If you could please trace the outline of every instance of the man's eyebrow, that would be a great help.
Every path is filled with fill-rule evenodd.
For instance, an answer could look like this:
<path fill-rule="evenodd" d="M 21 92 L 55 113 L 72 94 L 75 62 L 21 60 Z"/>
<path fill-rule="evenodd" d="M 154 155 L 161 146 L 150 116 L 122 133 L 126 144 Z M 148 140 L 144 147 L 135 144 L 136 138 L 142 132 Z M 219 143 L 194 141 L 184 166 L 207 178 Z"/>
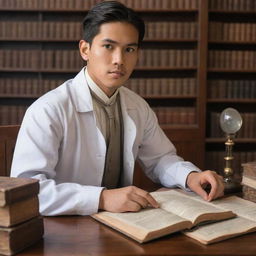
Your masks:
<path fill-rule="evenodd" d="M 114 44 L 118 44 L 118 42 L 111 39 L 105 38 L 107 39 L 104 39 L 101 41 L 110 43 Z M 138 43 L 131 43 L 127 44 L 127 46 L 134 46 L 138 47 Z"/>

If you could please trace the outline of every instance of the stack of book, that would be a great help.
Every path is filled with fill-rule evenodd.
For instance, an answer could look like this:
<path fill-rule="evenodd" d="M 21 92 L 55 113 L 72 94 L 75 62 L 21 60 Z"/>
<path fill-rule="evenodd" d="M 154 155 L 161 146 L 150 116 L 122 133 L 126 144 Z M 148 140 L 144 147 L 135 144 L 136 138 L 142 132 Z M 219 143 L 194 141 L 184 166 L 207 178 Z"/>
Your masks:
<path fill-rule="evenodd" d="M 251 201 L 256 202 L 256 162 L 250 162 L 242 164 L 243 168 L 242 182 L 243 188 L 243 198 Z"/>
<path fill-rule="evenodd" d="M 0 177 L 0 254 L 5 255 L 13 255 L 41 239 L 44 231 L 43 220 L 39 213 L 39 202 L 38 198 L 39 188 L 39 184 L 38 180 L 21 178 Z"/>

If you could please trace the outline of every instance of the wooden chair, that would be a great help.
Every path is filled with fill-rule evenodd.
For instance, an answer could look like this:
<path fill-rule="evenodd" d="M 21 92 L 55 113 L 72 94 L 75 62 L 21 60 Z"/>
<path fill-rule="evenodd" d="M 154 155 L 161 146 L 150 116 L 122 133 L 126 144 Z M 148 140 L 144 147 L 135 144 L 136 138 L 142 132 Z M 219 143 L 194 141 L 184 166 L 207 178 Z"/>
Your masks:
<path fill-rule="evenodd" d="M 10 125 L 6 126 L 0 126 L 0 176 L 8 176 L 10 175 L 10 171 L 13 155 L 17 137 L 20 126 L 18 125 Z"/>

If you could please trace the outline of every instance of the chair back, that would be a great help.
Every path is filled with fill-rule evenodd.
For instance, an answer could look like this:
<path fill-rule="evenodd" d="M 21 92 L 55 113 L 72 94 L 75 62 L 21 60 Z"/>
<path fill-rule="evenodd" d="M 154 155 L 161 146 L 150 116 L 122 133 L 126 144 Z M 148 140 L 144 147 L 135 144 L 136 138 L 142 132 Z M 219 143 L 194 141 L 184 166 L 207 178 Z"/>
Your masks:
<path fill-rule="evenodd" d="M 17 137 L 19 129 L 20 129 L 20 125 L 9 125 L 5 126 L 0 126 L 0 176 L 10 176 L 10 172 L 13 155 Z"/>

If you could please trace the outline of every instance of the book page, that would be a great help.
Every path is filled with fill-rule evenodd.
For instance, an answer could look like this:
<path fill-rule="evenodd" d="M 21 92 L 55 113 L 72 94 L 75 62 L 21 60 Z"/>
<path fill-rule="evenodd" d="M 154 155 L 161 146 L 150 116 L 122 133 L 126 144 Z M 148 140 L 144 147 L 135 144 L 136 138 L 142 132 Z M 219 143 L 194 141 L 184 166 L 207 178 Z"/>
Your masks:
<path fill-rule="evenodd" d="M 207 244 L 219 241 L 251 232 L 256 231 L 256 203 L 250 202 L 252 201 L 245 200 L 236 196 L 231 196 L 212 201 L 212 203 L 215 205 L 222 208 L 231 210 L 239 216 L 236 218 L 220 222 L 199 227 L 190 231 L 183 232 L 188 236 L 198 240 L 203 243 Z M 200 197 L 196 199 L 201 200 Z"/>
<path fill-rule="evenodd" d="M 195 227 L 194 229 L 183 232 L 184 234 L 201 242 L 201 243 L 208 244 L 220 241 L 247 233 L 251 232 L 256 231 L 256 222 L 250 220 L 242 217 L 237 217 L 235 218 L 219 222 L 206 225 L 198 227 Z"/>
<path fill-rule="evenodd" d="M 145 209 L 138 212 L 114 213 L 108 212 L 104 212 L 98 213 L 103 216 L 108 216 L 119 220 L 132 226 L 142 229 L 147 230 L 147 232 L 149 232 L 161 229 L 167 226 L 169 226 L 173 225 L 177 223 L 187 221 L 185 222 L 189 223 L 188 221 L 178 216 L 171 213 L 165 211 L 159 208 L 158 209 L 154 209 L 148 208 L 149 209 Z M 192 225 L 188 224 L 187 227 L 191 226 Z"/>
<path fill-rule="evenodd" d="M 234 212 L 238 215 L 245 218 L 249 219 L 256 222 L 256 203 L 240 198 L 236 196 L 231 196 L 229 197 L 223 198 L 220 200 L 216 200 L 212 202 L 215 205 L 224 209 L 228 209 L 233 211 Z"/>
<path fill-rule="evenodd" d="M 225 210 L 221 208 L 210 203 L 204 201 L 194 200 L 194 198 L 189 195 L 179 192 L 175 190 L 170 190 L 162 192 L 152 192 L 151 195 L 157 200 L 160 205 L 160 208 L 177 215 L 181 217 L 189 220 L 193 223 L 196 224 L 198 217 L 205 215 L 206 220 L 216 220 L 221 219 L 221 215 L 227 219 L 230 213 L 230 218 L 231 217 L 236 216 L 229 211 L 230 210 Z M 221 214 L 224 212 L 229 212 L 229 214 L 225 217 L 226 216 Z"/>

